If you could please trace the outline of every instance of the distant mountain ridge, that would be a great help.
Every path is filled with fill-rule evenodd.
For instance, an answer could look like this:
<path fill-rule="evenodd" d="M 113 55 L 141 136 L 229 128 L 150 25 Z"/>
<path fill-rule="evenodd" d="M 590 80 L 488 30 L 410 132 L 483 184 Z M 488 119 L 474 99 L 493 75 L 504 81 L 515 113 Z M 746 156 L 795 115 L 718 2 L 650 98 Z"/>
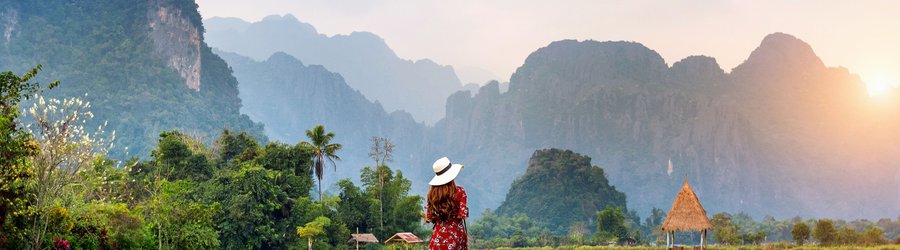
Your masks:
<path fill-rule="evenodd" d="M 432 124 L 443 117 L 443 105 L 450 94 L 461 89 L 462 85 L 452 67 L 439 65 L 428 59 L 413 61 L 399 58 L 379 36 L 368 32 L 354 32 L 348 35 L 327 36 L 319 33 L 312 25 L 301 22 L 291 15 L 269 16 L 258 22 L 250 23 L 234 18 L 223 18 L 215 17 L 203 20 L 207 28 L 206 39 L 211 46 L 224 51 L 234 52 L 258 60 L 264 60 L 276 52 L 285 52 L 309 64 L 324 65 L 328 70 L 341 74 L 349 85 L 358 90 L 371 100 L 380 102 L 388 111 L 404 110 L 412 114 L 416 120 Z"/>
<path fill-rule="evenodd" d="M 644 213 L 652 207 L 666 207 L 674 198 L 683 177 L 689 177 L 709 211 L 746 211 L 756 215 L 794 216 L 803 211 L 804 216 L 846 217 L 851 214 L 868 217 L 889 216 L 900 208 L 900 201 L 891 187 L 898 186 L 899 163 L 890 157 L 900 152 L 878 137 L 900 139 L 896 133 L 900 120 L 893 120 L 879 130 L 870 129 L 878 123 L 865 108 L 865 87 L 858 78 L 842 68 L 826 68 L 807 44 L 787 34 L 775 33 L 767 37 L 745 62 L 726 75 L 710 57 L 697 56 L 685 58 L 669 67 L 655 51 L 633 42 L 557 41 L 531 54 L 511 78 L 509 92 L 498 94 L 496 85 L 487 85 L 474 96 L 454 94 L 448 101 L 448 117 L 436 125 L 436 131 L 442 131 L 452 147 L 451 152 L 477 147 L 464 162 L 496 162 L 493 158 L 503 155 L 516 155 L 546 147 L 566 148 L 587 154 L 609 173 L 611 183 L 629 196 L 629 208 Z M 485 172 L 473 174 L 473 182 L 501 190 L 512 181 L 507 175 L 493 175 L 497 170 L 466 169 Z M 489 166 L 520 174 L 524 161 Z M 665 170 L 670 159 L 675 165 L 671 176 Z"/>
<path fill-rule="evenodd" d="M 491 82 L 475 91 L 460 91 L 447 98 L 446 117 L 430 127 L 407 119 L 388 118 L 374 103 L 367 102 L 334 73 L 324 73 L 331 82 L 318 84 L 325 92 L 306 91 L 300 92 L 283 91 L 294 87 L 276 87 L 263 102 L 270 102 L 282 94 L 302 108 L 310 101 L 342 100 L 326 112 L 279 119 L 302 119 L 333 124 L 339 135 L 347 135 L 344 169 L 337 176 L 354 177 L 356 167 L 366 164 L 364 140 L 367 134 L 390 137 L 402 150 L 393 164 L 415 183 L 426 183 L 433 174 L 426 166 L 441 155 L 466 165 L 457 182 L 469 191 L 473 213 L 499 206 L 515 178 L 522 175 L 533 151 L 550 147 L 570 149 L 587 155 L 608 174 L 609 183 L 628 196 L 628 208 L 642 213 L 669 206 L 686 176 L 710 213 L 746 211 L 753 215 L 837 217 L 892 217 L 900 203 L 892 188 L 900 186 L 900 161 L 892 158 L 900 152 L 892 143 L 900 139 L 900 108 L 876 116 L 867 104 L 864 83 L 845 69 L 825 67 L 807 44 L 789 35 L 778 33 L 767 36 L 746 62 L 726 74 L 711 56 L 690 56 L 668 66 L 658 53 L 636 42 L 557 41 L 532 53 L 511 78 L 507 91 L 501 93 L 501 83 Z M 297 83 L 280 77 L 311 71 L 302 69 L 267 71 L 264 65 L 249 68 L 224 56 L 233 66 L 238 77 L 246 87 L 257 86 L 248 81 L 267 81 L 288 86 Z M 278 53 L 263 64 L 297 65 L 326 72 L 325 68 L 303 65 L 295 60 L 274 60 L 288 55 Z M 244 100 L 248 108 L 261 100 L 249 97 Z M 424 194 L 426 186 L 417 184 L 412 191 Z M 296 79 L 323 79 L 313 74 Z M 667 173 L 668 162 L 673 162 L 673 173 Z M 268 103 L 259 107 L 280 106 Z"/>
<path fill-rule="evenodd" d="M 343 160 L 338 162 L 338 172 L 325 174 L 325 181 L 331 183 L 343 178 L 358 179 L 361 168 L 373 165 L 367 157 L 369 146 L 368 141 L 373 135 L 390 138 L 399 145 L 394 153 L 399 162 L 405 162 L 423 140 L 426 127 L 421 123 L 417 123 L 410 114 L 402 111 L 386 112 L 380 104 L 368 100 L 358 91 L 347 85 L 341 75 L 331 72 L 319 65 L 306 65 L 294 57 L 282 52 L 275 53 L 262 62 L 230 52 L 216 51 L 234 70 L 234 75 L 240 82 L 240 96 L 245 102 L 240 112 L 247 114 L 254 120 L 266 124 L 266 134 L 273 140 L 294 144 L 308 139 L 304 131 L 316 125 L 324 125 L 327 130 L 336 133 L 335 142 L 345 146 L 339 153 Z M 403 171 L 412 171 L 408 168 Z"/>

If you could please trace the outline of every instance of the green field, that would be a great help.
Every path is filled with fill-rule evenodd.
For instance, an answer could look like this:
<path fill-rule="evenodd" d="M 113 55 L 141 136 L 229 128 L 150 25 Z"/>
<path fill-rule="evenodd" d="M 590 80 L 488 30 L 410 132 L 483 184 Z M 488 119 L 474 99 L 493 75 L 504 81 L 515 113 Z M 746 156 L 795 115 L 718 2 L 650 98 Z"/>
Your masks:
<path fill-rule="evenodd" d="M 784 244 L 765 244 L 763 245 L 731 246 L 709 246 L 705 249 L 716 250 L 727 250 L 776 249 L 804 249 L 815 250 L 819 249 L 836 250 L 889 250 L 900 249 L 900 245 L 863 246 L 821 246 L 809 245 L 799 246 Z M 544 247 L 522 248 L 497 248 L 497 250 L 505 250 L 509 249 L 524 250 L 590 250 L 611 249 L 634 250 L 660 250 L 667 249 L 664 247 L 651 247 L 647 246 L 627 247 L 588 246 L 562 246 L 558 247 Z"/>

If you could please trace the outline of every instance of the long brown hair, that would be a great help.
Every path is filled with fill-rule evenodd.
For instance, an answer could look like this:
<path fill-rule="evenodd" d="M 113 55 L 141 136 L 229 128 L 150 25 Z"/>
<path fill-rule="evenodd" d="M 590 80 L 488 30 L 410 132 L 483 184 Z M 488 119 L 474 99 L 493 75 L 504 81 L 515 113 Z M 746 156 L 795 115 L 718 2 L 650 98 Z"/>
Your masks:
<path fill-rule="evenodd" d="M 446 184 L 438 186 L 430 186 L 427 196 L 428 213 L 431 221 L 444 221 L 456 217 L 459 210 L 459 202 L 456 195 L 457 194 L 457 190 L 454 180 Z"/>

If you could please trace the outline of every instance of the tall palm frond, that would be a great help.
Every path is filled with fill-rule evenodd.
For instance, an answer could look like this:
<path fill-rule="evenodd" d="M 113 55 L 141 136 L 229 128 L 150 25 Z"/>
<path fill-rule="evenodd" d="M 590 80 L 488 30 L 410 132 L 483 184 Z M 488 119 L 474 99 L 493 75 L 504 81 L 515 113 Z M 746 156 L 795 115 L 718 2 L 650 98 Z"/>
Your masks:
<path fill-rule="evenodd" d="M 336 170 L 336 165 L 335 160 L 340 160 L 340 157 L 335 153 L 342 149 L 342 145 L 336 143 L 332 144 L 331 141 L 335 136 L 333 132 L 325 132 L 325 129 L 323 125 L 318 125 L 309 130 L 306 130 L 306 134 L 310 141 L 310 142 L 302 141 L 299 146 L 307 148 L 311 151 L 313 160 L 312 168 L 318 180 L 319 192 L 319 200 L 322 200 L 322 193 L 321 184 L 324 172 L 324 166 L 326 160 L 332 164 L 335 172 Z"/>

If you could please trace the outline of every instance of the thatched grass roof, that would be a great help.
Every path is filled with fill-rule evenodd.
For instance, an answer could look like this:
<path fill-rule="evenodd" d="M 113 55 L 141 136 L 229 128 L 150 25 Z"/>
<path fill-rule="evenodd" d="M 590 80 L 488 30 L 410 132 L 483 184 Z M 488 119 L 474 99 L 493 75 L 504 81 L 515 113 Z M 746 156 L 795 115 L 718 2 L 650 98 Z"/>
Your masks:
<path fill-rule="evenodd" d="M 357 242 L 364 243 L 377 243 L 380 241 L 372 234 L 351 234 L 351 238 L 348 241 L 348 243 L 353 243 Z"/>
<path fill-rule="evenodd" d="M 688 183 L 686 179 L 668 214 L 662 226 L 662 231 L 698 231 L 708 229 L 713 227 L 707 216 L 707 213 L 699 201 L 696 195 Z"/>
<path fill-rule="evenodd" d="M 401 232 L 403 233 L 398 233 L 392 236 L 387 240 L 386 239 L 385 243 L 396 243 L 400 242 L 405 243 L 418 243 L 423 242 L 423 241 L 413 234 L 408 232 Z"/>

